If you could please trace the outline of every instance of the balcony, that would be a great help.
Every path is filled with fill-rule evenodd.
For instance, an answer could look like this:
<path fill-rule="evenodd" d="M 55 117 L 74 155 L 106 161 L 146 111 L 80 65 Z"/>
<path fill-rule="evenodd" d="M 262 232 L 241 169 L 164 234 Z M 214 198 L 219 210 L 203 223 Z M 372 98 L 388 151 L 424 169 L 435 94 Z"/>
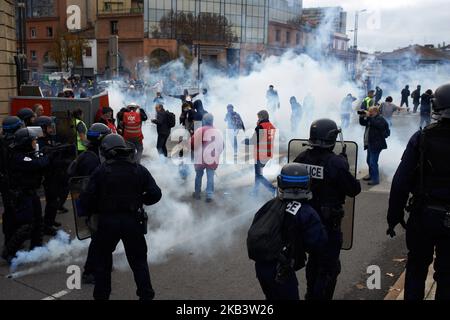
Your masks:
<path fill-rule="evenodd" d="M 144 12 L 144 8 L 142 7 L 135 7 L 131 8 L 105 8 L 101 9 L 98 11 L 98 15 L 134 15 L 143 14 Z"/>

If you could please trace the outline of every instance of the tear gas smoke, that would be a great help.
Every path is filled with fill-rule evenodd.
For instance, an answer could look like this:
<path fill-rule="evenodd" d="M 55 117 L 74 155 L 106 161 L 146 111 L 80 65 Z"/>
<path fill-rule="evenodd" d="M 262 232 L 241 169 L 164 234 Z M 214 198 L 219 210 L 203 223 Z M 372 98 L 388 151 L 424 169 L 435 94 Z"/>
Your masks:
<path fill-rule="evenodd" d="M 291 51 L 278 58 L 273 56 L 262 60 L 250 74 L 231 78 L 207 66 L 203 67 L 203 86 L 208 88 L 208 97 L 198 97 L 206 101 L 204 108 L 215 116 L 215 127 L 225 129 L 224 120 L 228 104 L 233 104 L 236 112 L 240 113 L 247 129 L 254 129 L 257 120 L 256 113 L 266 107 L 266 92 L 270 84 L 274 85 L 280 97 L 281 109 L 270 116 L 285 139 L 283 143 L 292 138 L 308 138 L 310 125 L 313 120 L 321 118 L 331 118 L 340 124 L 340 103 L 349 92 L 357 97 L 360 90 L 357 84 L 348 80 L 348 73 L 345 66 L 335 60 L 315 54 L 316 60 L 305 54 L 299 55 Z M 218 167 L 216 183 L 216 203 L 212 208 L 192 202 L 190 196 L 194 187 L 192 173 L 185 182 L 179 177 L 177 165 L 171 161 L 159 158 L 156 148 L 156 127 L 149 122 L 144 125 L 144 156 L 143 163 L 150 171 L 163 192 L 163 199 L 156 205 L 148 208 L 150 230 L 146 237 L 149 248 L 149 263 L 163 263 L 173 254 L 192 253 L 200 259 L 211 256 L 228 247 L 235 241 L 241 241 L 233 235 L 241 228 L 247 228 L 253 215 L 265 200 L 252 198 L 240 187 L 251 186 L 254 182 L 253 167 L 249 164 L 235 166 L 227 163 Z M 165 108 L 180 116 L 180 100 L 169 98 L 168 94 L 181 94 L 184 87 L 192 90 L 193 82 L 183 80 L 195 78 L 195 70 L 184 68 L 183 62 L 178 60 L 165 65 L 158 73 L 148 73 L 145 78 L 154 87 L 145 91 L 148 96 L 131 96 L 116 83 L 108 89 L 110 104 L 116 113 L 129 102 L 136 100 L 148 113 L 150 119 L 154 118 L 153 102 L 154 93 L 161 90 L 166 100 Z M 69 241 L 66 235 L 60 232 L 57 238 L 49 242 L 46 247 L 36 249 L 27 253 L 21 251 L 13 262 L 12 271 L 22 265 L 40 264 L 15 275 L 29 274 L 57 266 L 72 264 L 76 261 L 83 261 L 88 242 Z M 412 133 L 418 129 L 418 120 L 412 120 L 397 127 L 395 122 L 391 136 L 388 140 L 388 149 L 381 154 L 380 169 L 390 180 L 398 165 L 407 142 Z M 412 86 L 414 81 L 423 85 L 422 89 L 435 88 L 448 81 L 448 74 L 441 70 L 433 72 L 433 77 L 424 77 L 420 70 L 397 73 L 391 78 L 380 81 L 385 93 L 397 96 L 407 82 Z M 351 126 L 344 131 L 344 139 L 356 141 L 360 145 L 359 168 L 365 171 L 365 155 L 362 147 L 364 128 L 359 125 L 355 111 Z M 303 118 L 299 124 L 299 133 L 295 135 L 290 126 L 290 107 L 289 100 L 294 95 L 303 107 Z M 120 269 L 127 269 L 127 263 L 121 243 L 115 253 L 114 266 Z M 274 177 L 278 174 L 281 164 L 274 160 L 272 164 L 265 170 L 265 174 Z M 178 85 L 174 82 L 177 78 L 183 79 Z M 304 101 L 307 96 L 311 97 L 309 103 Z M 355 109 L 359 107 L 360 101 L 355 103 Z M 320 45 L 315 49 L 321 51 Z"/>

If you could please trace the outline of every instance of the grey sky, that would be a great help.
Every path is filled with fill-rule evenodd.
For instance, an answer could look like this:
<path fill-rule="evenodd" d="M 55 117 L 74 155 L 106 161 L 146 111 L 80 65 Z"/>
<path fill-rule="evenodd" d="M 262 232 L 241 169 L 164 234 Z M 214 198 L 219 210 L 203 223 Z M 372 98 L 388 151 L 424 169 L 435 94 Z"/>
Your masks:
<path fill-rule="evenodd" d="M 372 0 L 303 0 L 303 7 L 342 6 L 348 13 L 347 30 L 354 30 L 354 18 L 356 10 L 360 10 L 367 9 L 368 11 L 360 14 L 360 19 L 358 37 L 359 38 L 358 45 L 360 49 L 371 52 L 376 51 L 389 51 L 412 44 L 436 44 L 444 42 L 450 43 L 450 0 L 380 0 L 376 1 Z M 353 45 L 353 32 L 347 32 L 351 40 L 351 45 Z"/>

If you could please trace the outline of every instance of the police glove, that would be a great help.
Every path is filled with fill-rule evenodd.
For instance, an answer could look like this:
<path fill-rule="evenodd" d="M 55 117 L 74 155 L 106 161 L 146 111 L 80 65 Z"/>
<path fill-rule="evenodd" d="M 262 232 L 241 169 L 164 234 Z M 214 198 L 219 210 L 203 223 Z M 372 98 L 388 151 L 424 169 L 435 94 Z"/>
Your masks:
<path fill-rule="evenodd" d="M 392 238 L 394 238 L 396 235 L 395 229 L 396 225 L 390 225 L 386 233 L 388 235 Z M 399 224 L 400 224 L 406 231 L 407 227 L 405 220 L 403 219 Z"/>
<path fill-rule="evenodd" d="M 392 238 L 396 237 L 395 227 L 394 226 L 390 226 L 387 231 L 386 234 Z"/>

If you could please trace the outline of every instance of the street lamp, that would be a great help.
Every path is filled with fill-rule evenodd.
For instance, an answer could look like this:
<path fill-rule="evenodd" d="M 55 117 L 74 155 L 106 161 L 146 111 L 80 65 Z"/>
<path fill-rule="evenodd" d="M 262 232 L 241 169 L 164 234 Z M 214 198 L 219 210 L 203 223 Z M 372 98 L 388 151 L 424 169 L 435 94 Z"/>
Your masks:
<path fill-rule="evenodd" d="M 359 14 L 365 12 L 367 12 L 367 9 L 362 9 L 364 10 L 357 10 L 355 14 L 355 20 L 354 37 L 354 50 L 357 51 L 358 45 L 358 38 L 359 20 Z"/>

